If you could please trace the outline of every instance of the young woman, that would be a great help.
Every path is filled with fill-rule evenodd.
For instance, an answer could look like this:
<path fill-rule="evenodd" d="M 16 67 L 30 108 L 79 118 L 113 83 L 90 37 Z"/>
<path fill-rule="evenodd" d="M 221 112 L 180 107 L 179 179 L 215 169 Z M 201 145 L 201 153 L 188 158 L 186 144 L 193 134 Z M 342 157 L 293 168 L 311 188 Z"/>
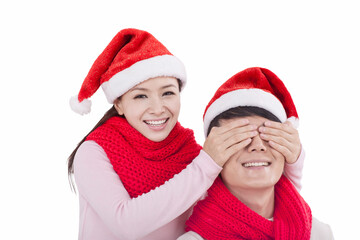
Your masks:
<path fill-rule="evenodd" d="M 226 162 L 220 175 L 208 191 L 208 196 L 194 207 L 192 215 L 187 222 L 187 232 L 177 240 L 224 239 L 290 239 L 294 240 L 319 239 L 334 239 L 329 226 L 312 217 L 311 209 L 285 175 L 283 176 L 286 158 L 286 152 L 275 143 L 273 133 L 266 127 L 270 125 L 278 125 L 288 119 L 297 122 L 298 118 L 296 110 L 290 95 L 281 81 L 271 71 L 261 68 L 249 68 L 235 75 L 220 87 L 206 109 L 204 116 L 204 124 L 206 133 L 210 132 L 209 137 L 221 127 L 230 126 L 234 123 L 245 119 L 257 129 L 258 133 L 250 139 L 243 139 L 247 144 Z"/>
<path fill-rule="evenodd" d="M 87 76 L 77 97 L 73 98 L 70 103 L 73 110 L 82 114 L 90 112 L 90 103 L 88 99 L 101 85 L 109 102 L 113 105 L 96 126 L 79 144 L 69 158 L 69 175 L 74 174 L 80 201 L 80 216 L 79 239 L 158 239 L 175 239 L 184 233 L 185 222 L 188 218 L 192 207 L 205 193 L 219 174 L 225 162 L 236 152 L 242 148 L 243 143 L 238 141 L 239 136 L 251 137 L 254 131 L 246 121 L 234 124 L 223 133 L 219 133 L 216 137 L 226 135 L 227 140 L 215 146 L 211 136 L 203 149 L 196 143 L 192 131 L 183 127 L 177 122 L 180 109 L 180 91 L 186 83 L 186 75 L 182 63 L 167 50 L 160 42 L 147 32 L 135 29 L 125 29 L 118 33 L 94 63 Z M 297 162 L 302 162 L 303 158 L 301 154 Z M 295 159 L 300 155 L 295 153 Z M 301 169 L 293 172 L 300 173 Z"/>

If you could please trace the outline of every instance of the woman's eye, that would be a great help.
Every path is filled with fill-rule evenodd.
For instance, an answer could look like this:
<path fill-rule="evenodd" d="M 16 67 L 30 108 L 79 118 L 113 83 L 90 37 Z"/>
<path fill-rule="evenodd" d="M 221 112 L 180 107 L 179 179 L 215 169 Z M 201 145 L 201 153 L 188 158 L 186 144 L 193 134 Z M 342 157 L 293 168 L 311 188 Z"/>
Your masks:
<path fill-rule="evenodd" d="M 174 95 L 175 93 L 171 91 L 168 91 L 163 94 L 165 96 L 171 95 Z"/>
<path fill-rule="evenodd" d="M 133 98 L 136 99 L 141 99 L 146 98 L 146 95 L 142 94 L 138 94 L 140 95 L 137 95 Z"/>

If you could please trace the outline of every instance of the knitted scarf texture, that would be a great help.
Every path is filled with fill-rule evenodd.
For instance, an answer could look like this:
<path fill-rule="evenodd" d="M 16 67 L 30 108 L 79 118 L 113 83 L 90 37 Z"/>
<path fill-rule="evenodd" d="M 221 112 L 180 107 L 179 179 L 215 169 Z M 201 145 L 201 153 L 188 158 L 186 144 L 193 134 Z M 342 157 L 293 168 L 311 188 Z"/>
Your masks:
<path fill-rule="evenodd" d="M 91 133 L 89 135 L 86 140 L 93 140 L 103 148 L 115 171 L 119 176 L 125 188 L 133 199 L 142 194 L 150 191 L 163 184 L 185 168 L 200 152 L 201 146 L 196 143 L 192 130 L 184 128 L 178 122 L 174 127 L 167 138 L 160 142 L 154 142 L 148 139 L 135 129 L 129 125 L 126 119 L 119 117 L 112 117 Z"/>
<path fill-rule="evenodd" d="M 262 239 L 291 240 L 306 240 L 310 239 L 312 220 L 311 209 L 286 177 L 283 175 L 275 186 L 275 204 L 273 221 L 264 218 L 253 211 L 240 201 L 228 190 L 219 177 L 215 181 L 211 188 L 209 189 L 207 198 L 199 202 L 194 208 L 193 214 L 187 222 L 187 231 L 192 231 L 196 232 L 204 238 L 208 240 L 243 239 L 247 239 L 258 240 Z"/>

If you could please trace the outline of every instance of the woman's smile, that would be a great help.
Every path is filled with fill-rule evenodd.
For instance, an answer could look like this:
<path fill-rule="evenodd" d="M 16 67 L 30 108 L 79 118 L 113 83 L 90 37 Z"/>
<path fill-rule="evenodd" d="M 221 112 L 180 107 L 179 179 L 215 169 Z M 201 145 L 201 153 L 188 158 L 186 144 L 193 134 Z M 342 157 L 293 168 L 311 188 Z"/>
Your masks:
<path fill-rule="evenodd" d="M 150 129 L 155 130 L 161 130 L 165 128 L 168 120 L 170 119 L 168 118 L 163 118 L 165 119 L 155 120 L 144 120 L 144 123 L 147 124 Z"/>

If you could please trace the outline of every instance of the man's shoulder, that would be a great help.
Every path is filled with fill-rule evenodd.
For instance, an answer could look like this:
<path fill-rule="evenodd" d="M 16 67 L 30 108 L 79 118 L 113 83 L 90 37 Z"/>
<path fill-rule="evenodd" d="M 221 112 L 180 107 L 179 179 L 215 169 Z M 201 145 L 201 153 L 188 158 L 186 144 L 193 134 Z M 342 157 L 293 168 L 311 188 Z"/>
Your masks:
<path fill-rule="evenodd" d="M 313 217 L 312 221 L 311 240 L 333 240 L 334 238 L 331 228 L 329 225 L 320 221 L 314 217 Z"/>

